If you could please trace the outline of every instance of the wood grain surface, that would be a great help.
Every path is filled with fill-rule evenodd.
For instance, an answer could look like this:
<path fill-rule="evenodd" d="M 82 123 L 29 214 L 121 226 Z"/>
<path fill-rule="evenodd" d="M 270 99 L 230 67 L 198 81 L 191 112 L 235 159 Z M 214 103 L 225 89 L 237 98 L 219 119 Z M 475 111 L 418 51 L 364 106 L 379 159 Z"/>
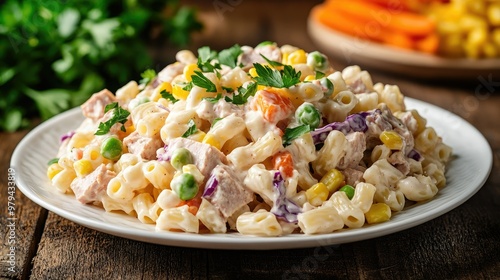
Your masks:
<path fill-rule="evenodd" d="M 155 245 L 112 236 L 76 224 L 38 206 L 17 190 L 15 194 L 15 266 L 9 263 L 10 246 L 9 241 L 11 216 L 7 210 L 10 158 L 17 143 L 29 130 L 12 133 L 0 133 L 0 236 L 2 243 L 0 250 L 0 278 L 7 279 L 302 279 L 500 279 L 500 77 L 481 76 L 469 81 L 424 81 L 371 70 L 373 81 L 399 85 L 405 95 L 437 105 L 462 117 L 479 129 L 488 140 L 494 155 L 494 165 L 490 176 L 479 192 L 461 206 L 435 219 L 410 229 L 378 238 L 335 246 L 288 250 L 256 251 L 207 250 Z M 203 18 L 207 23 L 205 33 L 197 35 L 190 48 L 194 50 L 203 45 L 209 45 L 216 49 L 228 47 L 235 43 L 253 45 L 265 40 L 300 46 L 308 51 L 315 49 L 306 32 L 305 23 L 309 9 L 318 1 L 289 1 L 287 6 L 283 1 L 209 1 L 198 5 Z M 159 63 L 167 63 L 175 49 L 157 53 Z M 217 2 L 234 4 L 222 14 L 214 7 Z M 336 68 L 341 69 L 345 64 L 333 62 Z M 470 148 L 474 150 L 474 143 L 470 143 Z"/>

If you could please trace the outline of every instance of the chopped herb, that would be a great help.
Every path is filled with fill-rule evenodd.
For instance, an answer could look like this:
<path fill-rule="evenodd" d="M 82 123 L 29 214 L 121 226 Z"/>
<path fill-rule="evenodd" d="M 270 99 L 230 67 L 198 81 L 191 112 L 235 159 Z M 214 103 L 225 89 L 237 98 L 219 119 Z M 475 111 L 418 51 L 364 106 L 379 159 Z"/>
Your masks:
<path fill-rule="evenodd" d="M 316 79 L 320 79 L 324 77 L 325 77 L 325 73 L 324 73 L 320 71 L 316 71 L 315 78 Z"/>
<path fill-rule="evenodd" d="M 229 49 L 225 49 L 221 51 L 218 55 L 218 59 L 220 63 L 228 66 L 234 69 L 237 65 L 237 60 L 239 55 L 243 53 L 242 49 L 241 48 L 238 44 L 236 44 Z"/>
<path fill-rule="evenodd" d="M 292 141 L 306 133 L 310 132 L 310 130 L 311 130 L 309 125 L 302 125 L 292 128 L 286 128 L 282 139 L 283 139 L 283 145 L 286 146 L 290 145 Z"/>
<path fill-rule="evenodd" d="M 191 82 L 184 84 L 184 87 L 181 88 L 186 91 L 190 91 L 193 87 L 193 83 Z"/>
<path fill-rule="evenodd" d="M 300 80 L 301 72 L 296 72 L 296 71 L 293 67 L 289 65 L 285 65 L 284 69 L 281 71 L 279 72 L 282 74 L 284 87 L 287 88 L 288 88 L 298 83 L 300 83 Z"/>
<path fill-rule="evenodd" d="M 250 96 L 254 96 L 257 90 L 257 83 L 251 83 L 247 85 L 247 88 L 241 87 L 238 88 L 238 94 L 233 93 L 233 98 L 225 97 L 225 100 L 234 104 L 239 105 L 245 104 Z"/>
<path fill-rule="evenodd" d="M 172 102 L 173 103 L 177 103 L 175 102 L 180 101 L 174 97 L 172 93 L 165 91 L 167 90 L 164 90 L 160 92 L 161 96 L 166 99 Z"/>
<path fill-rule="evenodd" d="M 129 115 L 130 115 L 130 112 L 122 108 L 118 105 L 118 101 L 110 104 L 106 105 L 104 112 L 109 112 L 107 111 L 114 110 L 113 115 L 109 120 L 105 122 L 101 122 L 98 127 L 98 129 L 95 133 L 95 135 L 103 135 L 109 132 L 112 126 L 117 123 L 121 123 L 122 124 L 121 129 L 121 131 L 125 132 L 126 130 L 124 125 L 127 120 Z"/>
<path fill-rule="evenodd" d="M 142 80 L 141 78 L 140 83 L 141 85 L 147 86 L 156 76 L 156 71 L 152 69 L 148 69 L 141 73 Z"/>
<path fill-rule="evenodd" d="M 296 72 L 294 68 L 289 65 L 285 65 L 283 70 L 278 71 L 273 69 L 266 65 L 266 66 L 257 63 L 253 63 L 255 68 L 258 76 L 254 78 L 259 85 L 269 86 L 279 88 L 288 88 L 300 82 L 301 71 Z"/>
<path fill-rule="evenodd" d="M 260 54 L 268 63 L 270 65 L 274 67 L 278 67 L 283 66 L 285 65 L 281 63 L 276 61 L 273 61 L 264 56 L 265 55 Z"/>
<path fill-rule="evenodd" d="M 60 158 L 52 158 L 54 159 L 49 160 L 47 164 L 49 165 L 49 166 L 53 164 L 58 163 L 59 159 Z"/>
<path fill-rule="evenodd" d="M 198 68 L 202 70 L 202 72 L 212 72 L 217 69 L 221 69 L 219 63 L 214 65 L 210 62 L 217 57 L 217 52 L 213 50 L 212 50 L 207 46 L 205 46 L 198 49 L 198 60 L 197 62 Z"/>
<path fill-rule="evenodd" d="M 202 88 L 206 89 L 207 92 L 217 92 L 217 90 L 216 85 L 201 72 L 199 71 L 194 71 L 195 75 L 192 75 L 192 82 L 193 84 Z"/>
<path fill-rule="evenodd" d="M 184 134 L 180 137 L 186 138 L 190 136 L 197 132 L 197 128 L 195 123 L 193 119 L 191 119 L 188 123 L 188 128 Z"/>
<path fill-rule="evenodd" d="M 219 93 L 216 97 L 207 97 L 201 98 L 208 101 L 211 103 L 215 103 L 222 98 L 222 94 Z"/>
<path fill-rule="evenodd" d="M 222 89 L 229 93 L 234 92 L 234 89 L 230 87 L 226 87 L 222 86 Z"/>

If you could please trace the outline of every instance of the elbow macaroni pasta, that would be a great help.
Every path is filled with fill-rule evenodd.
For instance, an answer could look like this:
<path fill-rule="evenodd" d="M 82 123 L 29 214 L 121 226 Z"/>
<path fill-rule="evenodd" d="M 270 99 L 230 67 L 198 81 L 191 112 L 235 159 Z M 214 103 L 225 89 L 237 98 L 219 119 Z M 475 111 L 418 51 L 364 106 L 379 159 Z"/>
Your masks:
<path fill-rule="evenodd" d="M 336 72 L 326 59 L 321 66 L 316 63 L 323 58 L 289 45 L 268 44 L 255 48 L 234 46 L 235 57 L 220 56 L 217 52 L 201 61 L 189 50 L 177 52 L 176 62 L 167 66 L 150 82 L 141 84 L 131 81 L 105 99 L 97 93 L 84 107 L 93 109 L 105 106 L 93 103 L 111 99 L 119 105 L 99 120 L 89 117 L 72 133 L 64 137 L 57 155 L 59 159 L 48 167 L 47 175 L 55 189 L 63 193 L 75 193 L 79 201 L 91 202 L 109 212 L 120 212 L 134 217 L 142 223 L 154 224 L 158 231 L 172 231 L 221 234 L 235 232 L 245 235 L 272 237 L 290 234 L 325 234 L 348 228 L 362 228 L 365 224 L 383 222 L 405 207 L 405 201 L 423 201 L 431 199 L 446 185 L 446 167 L 452 156 L 452 150 L 416 110 L 406 110 L 403 94 L 397 86 L 373 82 L 369 73 L 355 65 Z M 112 128 L 100 135 L 96 135 L 106 121 L 113 121 L 121 109 L 129 113 L 124 120 L 111 124 Z M 260 54 L 279 63 L 268 63 Z"/>

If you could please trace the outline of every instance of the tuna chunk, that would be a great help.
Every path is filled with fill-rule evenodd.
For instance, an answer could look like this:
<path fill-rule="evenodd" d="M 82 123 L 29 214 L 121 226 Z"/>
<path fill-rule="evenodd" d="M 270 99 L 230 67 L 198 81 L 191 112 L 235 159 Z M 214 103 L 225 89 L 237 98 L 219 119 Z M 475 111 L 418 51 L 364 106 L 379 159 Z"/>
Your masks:
<path fill-rule="evenodd" d="M 105 165 L 106 164 L 102 164 L 91 173 L 81 178 L 77 178 L 71 183 L 71 187 L 78 201 L 83 204 L 100 201 L 102 195 L 106 193 L 106 189 L 109 182 L 112 178 L 116 176 L 116 173 L 107 169 Z"/>
<path fill-rule="evenodd" d="M 354 168 L 359 165 L 359 163 L 362 159 L 364 155 L 364 152 L 366 148 L 366 139 L 364 133 L 360 132 L 353 132 L 355 133 L 350 133 L 346 135 L 347 144 L 345 150 L 345 155 L 339 162 L 337 166 L 338 169 Z"/>
<path fill-rule="evenodd" d="M 168 144 L 167 151 L 166 151 L 168 159 L 176 149 L 181 147 L 185 148 L 190 151 L 193 157 L 194 163 L 201 173 L 205 176 L 205 180 L 207 180 L 209 175 L 216 166 L 220 164 L 227 164 L 227 160 L 225 155 L 217 149 L 211 145 L 195 141 L 185 138 L 176 138 L 171 140 Z"/>
<path fill-rule="evenodd" d="M 364 169 L 363 167 L 359 166 L 358 165 L 357 169 L 351 168 L 345 168 L 347 169 L 341 171 L 345 178 L 346 185 L 347 184 L 352 186 L 356 186 L 359 183 L 364 181 L 363 176 L 363 172 L 365 172 L 358 169 Z"/>
<path fill-rule="evenodd" d="M 217 165 L 213 170 L 211 174 L 218 182 L 217 186 L 212 194 L 205 198 L 215 206 L 226 219 L 242 207 L 253 200 L 253 193 L 244 186 L 243 181 L 228 165 Z"/>
<path fill-rule="evenodd" d="M 137 131 L 135 131 L 123 139 L 123 144 L 127 147 L 129 152 L 138 156 L 145 160 L 152 160 L 156 159 L 156 151 L 165 145 L 159 136 L 155 137 L 149 137 L 140 135 Z"/>
<path fill-rule="evenodd" d="M 250 47 L 246 46 L 241 48 L 243 52 L 238 58 L 238 65 L 242 64 L 244 69 L 248 69 L 252 67 L 253 63 L 266 63 L 265 59 L 261 55 L 261 54 L 267 58 L 273 61 L 277 61 L 281 62 L 282 58 L 282 54 L 280 48 L 274 45 L 264 45 L 266 46 L 257 47 L 254 49 Z"/>
<path fill-rule="evenodd" d="M 109 90 L 105 89 L 97 93 L 94 93 L 85 103 L 81 105 L 82 112 L 84 116 L 93 120 L 96 121 L 100 119 L 104 116 L 104 112 L 105 106 L 118 100 L 116 98 Z"/>

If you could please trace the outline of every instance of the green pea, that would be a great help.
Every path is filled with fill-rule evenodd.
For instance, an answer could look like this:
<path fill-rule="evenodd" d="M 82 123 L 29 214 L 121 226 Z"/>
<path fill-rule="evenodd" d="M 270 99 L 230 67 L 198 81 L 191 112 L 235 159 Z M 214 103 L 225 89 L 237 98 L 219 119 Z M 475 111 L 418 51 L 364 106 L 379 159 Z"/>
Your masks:
<path fill-rule="evenodd" d="M 328 59 L 325 55 L 317 51 L 312 51 L 314 52 L 309 53 L 307 57 L 307 65 L 308 65 L 314 69 L 315 71 L 319 71 L 323 72 L 327 70 L 329 68 L 329 64 Z"/>
<path fill-rule="evenodd" d="M 111 160 L 115 161 L 119 159 L 122 154 L 123 150 L 123 145 L 121 141 L 117 138 L 113 137 L 110 137 L 103 141 L 101 145 L 101 149 L 100 151 L 103 156 L 104 157 L 110 160 Z"/>
<path fill-rule="evenodd" d="M 181 170 L 184 165 L 193 163 L 193 158 L 191 152 L 185 148 L 178 148 L 172 153 L 171 157 L 170 162 L 173 167 L 178 170 Z"/>
<path fill-rule="evenodd" d="M 180 199 L 185 200 L 189 200 L 195 197 L 198 192 L 199 188 L 197 183 L 193 175 L 189 173 L 184 173 L 178 176 L 177 176 L 171 181 L 170 185 L 172 190 L 178 195 Z"/>
<path fill-rule="evenodd" d="M 304 103 L 298 107 L 295 113 L 295 116 L 298 122 L 302 125 L 309 125 L 311 130 L 315 129 L 320 125 L 321 119 L 321 115 L 320 113 L 312 104 L 308 103 Z"/>
<path fill-rule="evenodd" d="M 324 77 L 320 79 L 320 83 L 322 87 L 326 88 L 326 91 L 324 92 L 327 97 L 331 96 L 334 90 L 334 86 L 332 82 L 326 77 Z"/>
<path fill-rule="evenodd" d="M 351 200 L 353 198 L 355 191 L 355 190 L 352 186 L 348 185 L 346 185 L 344 186 L 338 190 L 341 191 L 342 191 L 346 193 L 347 197 Z"/>

